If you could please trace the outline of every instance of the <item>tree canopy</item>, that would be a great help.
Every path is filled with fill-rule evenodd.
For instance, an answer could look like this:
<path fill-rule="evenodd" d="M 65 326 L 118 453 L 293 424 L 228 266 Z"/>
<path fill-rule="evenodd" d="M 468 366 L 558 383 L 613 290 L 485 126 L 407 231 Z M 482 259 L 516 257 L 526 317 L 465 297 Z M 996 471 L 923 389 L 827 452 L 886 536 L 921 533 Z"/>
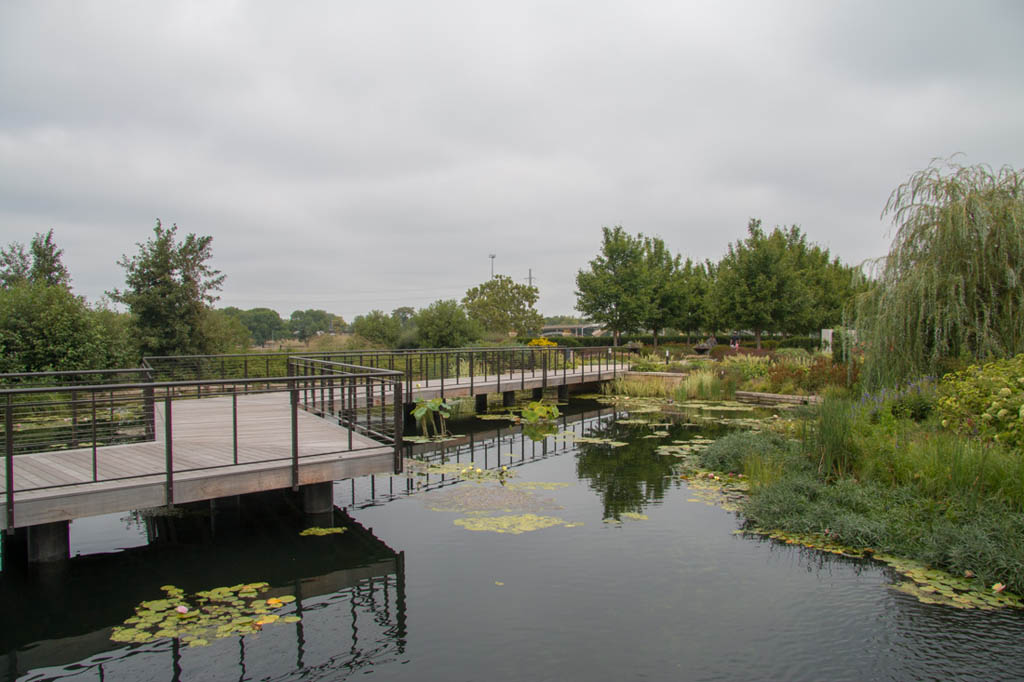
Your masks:
<path fill-rule="evenodd" d="M 397 343 L 401 330 L 401 324 L 397 318 L 387 314 L 380 310 L 372 310 L 371 312 L 354 318 L 352 325 L 352 329 L 354 333 L 368 340 L 385 346 L 392 347 Z"/>
<path fill-rule="evenodd" d="M 225 276 L 207 264 L 212 255 L 212 237 L 189 234 L 180 243 L 177 239 L 177 225 L 166 230 L 157 219 L 153 237 L 138 246 L 138 253 L 130 257 L 125 255 L 117 262 L 125 271 L 127 287 L 108 292 L 111 299 L 127 306 L 132 316 L 133 330 L 142 355 L 173 355 L 206 353 L 216 350 L 213 340 L 204 328 L 204 318 L 210 305 L 217 300 L 216 291 L 221 289 Z"/>
<path fill-rule="evenodd" d="M 469 318 L 464 310 L 455 299 L 436 301 L 429 306 L 418 311 L 414 319 L 420 347 L 429 348 L 446 348 L 463 347 L 479 339 L 481 332 L 477 323 Z"/>
<path fill-rule="evenodd" d="M 52 229 L 45 234 L 37 233 L 33 238 L 27 251 L 23 243 L 13 242 L 0 251 L 0 287 L 6 287 L 28 281 L 45 285 L 70 287 L 70 275 L 62 260 L 63 252 L 55 243 Z"/>
<path fill-rule="evenodd" d="M 520 338 L 537 335 L 543 325 L 543 317 L 533 308 L 539 296 L 537 287 L 516 283 L 508 276 L 498 275 L 468 290 L 462 302 L 468 316 L 479 324 L 488 333 L 505 336 L 513 331 Z"/>
<path fill-rule="evenodd" d="M 891 194 L 882 215 L 892 217 L 896 234 L 871 290 L 859 298 L 857 312 L 858 335 L 866 349 L 865 379 L 872 385 L 893 384 L 910 377 L 939 373 L 959 361 L 1009 357 L 1024 351 L 1024 174 L 1007 166 L 995 171 L 984 165 L 965 166 L 950 160 L 937 160 L 902 183 Z"/>
<path fill-rule="evenodd" d="M 603 227 L 601 251 L 597 257 L 590 261 L 587 269 L 578 271 L 576 278 L 577 310 L 596 322 L 601 322 L 614 333 L 616 345 L 622 333 L 640 328 L 651 304 L 646 267 L 643 235 L 631 236 L 620 225 L 613 228 Z"/>

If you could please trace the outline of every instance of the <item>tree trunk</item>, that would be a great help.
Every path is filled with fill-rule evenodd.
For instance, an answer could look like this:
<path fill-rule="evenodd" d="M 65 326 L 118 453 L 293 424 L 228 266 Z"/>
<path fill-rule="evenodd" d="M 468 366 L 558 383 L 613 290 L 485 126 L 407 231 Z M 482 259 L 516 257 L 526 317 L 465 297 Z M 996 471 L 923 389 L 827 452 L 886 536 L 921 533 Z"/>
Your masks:
<path fill-rule="evenodd" d="M 755 333 L 756 348 L 759 350 L 761 349 L 761 339 L 762 331 L 760 330 L 756 330 Z"/>
<path fill-rule="evenodd" d="M 619 345 L 620 337 L 620 332 L 616 329 L 613 333 L 613 346 L 616 347 Z"/>
<path fill-rule="evenodd" d="M 657 349 L 658 345 L 658 330 L 652 330 L 653 338 L 653 345 L 654 349 Z"/>

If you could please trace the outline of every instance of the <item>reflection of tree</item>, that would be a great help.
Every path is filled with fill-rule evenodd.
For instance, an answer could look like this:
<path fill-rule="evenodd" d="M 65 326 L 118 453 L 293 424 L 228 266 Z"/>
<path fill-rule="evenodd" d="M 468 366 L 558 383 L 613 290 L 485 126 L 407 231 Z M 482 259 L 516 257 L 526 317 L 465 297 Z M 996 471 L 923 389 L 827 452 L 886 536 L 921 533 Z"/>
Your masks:
<path fill-rule="evenodd" d="M 631 441 L 629 445 L 610 449 L 607 445 L 591 444 L 580 444 L 577 460 L 577 476 L 589 480 L 591 488 L 601 495 L 604 507 L 604 517 L 619 519 L 621 514 L 629 512 L 640 513 L 651 500 L 661 500 L 665 492 L 672 484 L 670 477 L 674 458 L 659 455 L 654 451 L 666 439 L 646 439 L 638 437 L 640 430 L 632 430 L 625 427 L 609 424 L 591 430 L 588 436 L 607 438 L 612 440 Z"/>

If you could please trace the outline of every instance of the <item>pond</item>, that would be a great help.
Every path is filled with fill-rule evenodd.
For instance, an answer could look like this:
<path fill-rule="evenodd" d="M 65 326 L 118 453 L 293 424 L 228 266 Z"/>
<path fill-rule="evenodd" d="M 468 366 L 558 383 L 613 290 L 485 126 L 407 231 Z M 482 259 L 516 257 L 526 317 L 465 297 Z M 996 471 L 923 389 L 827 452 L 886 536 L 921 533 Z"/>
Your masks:
<path fill-rule="evenodd" d="M 347 528 L 340 534 L 301 536 L 302 516 L 282 510 L 270 495 L 245 508 L 181 511 L 177 517 L 124 514 L 75 522 L 72 527 L 73 560 L 33 575 L 0 572 L 0 596 L 7 612 L 0 625 L 0 680 L 337 680 L 366 675 L 379 680 L 795 680 L 1022 679 L 1024 617 L 1019 611 L 964 611 L 924 604 L 893 589 L 890 569 L 871 561 L 847 558 L 736 533 L 743 521 L 678 475 L 676 457 L 659 454 L 658 447 L 678 441 L 702 443 L 748 415 L 737 412 L 699 428 L 678 423 L 652 427 L 620 421 L 651 417 L 578 402 L 557 430 L 628 445 L 580 441 L 564 435 L 535 442 L 499 423 L 476 423 L 477 433 L 429 452 L 407 477 L 372 477 L 335 484 L 336 513 L 318 525 Z M 111 642 L 111 634 L 143 631 L 148 612 L 200 609 L 197 593 L 230 586 L 226 621 L 211 621 L 203 639 L 142 636 L 136 641 Z M 245 613 L 254 607 L 275 618 Z"/>

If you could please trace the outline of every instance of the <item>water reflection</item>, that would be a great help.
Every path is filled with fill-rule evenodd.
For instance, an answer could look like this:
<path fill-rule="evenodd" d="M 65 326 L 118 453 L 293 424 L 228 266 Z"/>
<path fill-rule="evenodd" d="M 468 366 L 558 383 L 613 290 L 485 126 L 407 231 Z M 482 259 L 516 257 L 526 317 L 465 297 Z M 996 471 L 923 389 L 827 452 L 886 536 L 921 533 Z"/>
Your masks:
<path fill-rule="evenodd" d="M 257 509 L 240 510 L 238 528 L 225 532 L 223 515 L 197 513 L 148 520 L 154 543 L 114 554 L 77 557 L 47 570 L 0 575 L 0 601 L 18 618 L 3 618 L 0 630 L 0 680 L 210 679 L 212 670 L 225 679 L 261 678 L 329 670 L 335 680 L 366 667 L 399 659 L 406 648 L 405 554 L 396 552 L 340 510 L 335 510 L 334 524 L 350 529 L 344 534 L 301 539 L 302 516 Z M 219 586 L 260 581 L 270 583 L 270 594 L 295 594 L 294 613 L 302 619 L 294 624 L 275 624 L 258 633 L 216 640 L 206 647 L 186 647 L 175 640 L 161 639 L 148 644 L 123 646 L 110 641 L 111 629 L 129 617 L 140 602 L 163 597 L 159 586 L 172 583 L 190 593 Z M 217 517 L 221 522 L 219 534 L 211 530 Z"/>

